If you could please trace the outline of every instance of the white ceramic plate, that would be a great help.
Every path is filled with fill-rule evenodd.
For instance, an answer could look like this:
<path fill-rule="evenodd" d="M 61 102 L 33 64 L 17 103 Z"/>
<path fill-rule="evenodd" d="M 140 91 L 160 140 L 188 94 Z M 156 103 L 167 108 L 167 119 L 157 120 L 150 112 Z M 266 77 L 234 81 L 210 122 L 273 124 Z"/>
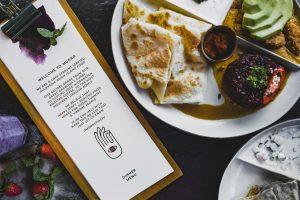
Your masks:
<path fill-rule="evenodd" d="M 290 76 L 287 84 L 285 88 L 277 98 L 268 106 L 250 115 L 236 119 L 222 120 L 202 120 L 185 114 L 171 106 L 158 106 L 153 103 L 147 91 L 139 89 L 132 75 L 124 54 L 121 38 L 121 33 L 120 29 L 122 25 L 122 17 L 124 0 L 119 0 L 115 10 L 112 22 L 111 31 L 112 48 L 115 61 L 118 71 L 125 85 L 137 101 L 148 111 L 163 121 L 186 132 L 207 137 L 222 138 L 234 137 L 244 135 L 261 129 L 275 122 L 291 109 L 298 99 L 300 95 L 300 72 L 293 72 Z M 219 92 L 212 74 L 210 71 L 209 76 L 209 86 L 207 96 L 207 101 L 212 104 L 219 103 L 215 100 Z M 158 5 L 154 6 L 150 3 L 143 0 L 136 0 L 152 9 L 156 9 Z"/>
<path fill-rule="evenodd" d="M 241 149 L 234 157 L 228 166 L 224 174 L 220 185 L 219 194 L 219 200 L 236 200 L 240 197 L 245 197 L 251 186 L 256 185 L 263 185 L 263 184 L 281 180 L 287 178 L 276 174 L 239 160 L 238 157 L 245 151 L 251 151 L 251 148 L 255 142 L 256 143 L 262 138 L 269 134 L 273 130 L 291 126 L 300 125 L 300 119 L 296 119 L 281 123 L 270 128 L 264 131 L 257 135 L 253 138 L 247 143 Z"/>

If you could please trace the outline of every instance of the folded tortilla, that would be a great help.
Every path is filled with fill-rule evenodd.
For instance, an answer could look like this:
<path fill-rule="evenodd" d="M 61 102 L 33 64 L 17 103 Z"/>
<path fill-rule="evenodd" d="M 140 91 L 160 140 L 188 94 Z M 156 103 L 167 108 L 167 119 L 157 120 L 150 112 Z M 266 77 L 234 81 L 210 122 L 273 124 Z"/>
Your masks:
<path fill-rule="evenodd" d="M 130 18 L 134 18 L 140 21 L 143 21 L 149 23 L 158 25 L 182 37 L 184 42 L 185 52 L 189 57 L 190 61 L 197 62 L 201 62 L 205 59 L 200 54 L 198 48 L 201 42 L 203 34 L 212 27 L 212 25 L 196 19 L 189 17 L 183 15 L 173 11 L 167 9 L 161 8 L 158 11 L 152 12 L 144 7 L 135 2 L 130 0 L 126 0 L 124 5 L 123 22 L 126 23 Z"/>
<path fill-rule="evenodd" d="M 210 24 L 208 24 L 202 21 L 197 20 L 193 18 L 185 16 L 176 12 L 166 9 L 160 7 L 160 10 L 150 13 L 147 17 L 146 22 L 159 25 L 160 26 L 182 37 L 184 42 L 184 46 L 188 55 L 193 55 L 195 50 L 199 52 L 198 48 L 201 42 L 203 34 L 209 30 L 213 26 Z"/>
<path fill-rule="evenodd" d="M 178 49 L 175 54 L 178 58 L 179 64 L 171 68 L 171 76 L 167 86 L 167 88 L 163 99 L 159 101 L 156 101 L 156 103 L 161 104 L 199 104 L 203 102 L 206 93 L 207 85 L 207 63 L 199 63 L 187 62 L 184 56 L 184 51 L 183 42 Z"/>
<path fill-rule="evenodd" d="M 158 26 L 138 21 L 132 18 L 129 22 L 122 27 L 122 36 L 125 49 L 125 54 L 130 65 L 133 74 L 139 86 L 144 89 L 152 88 L 157 98 L 162 102 L 171 74 L 171 68 L 178 68 L 177 65 L 181 64 L 177 56 L 174 56 L 180 45 L 181 41 L 180 37 Z"/>
<path fill-rule="evenodd" d="M 149 10 L 145 8 L 141 5 L 140 6 L 137 2 L 133 2 L 130 0 L 125 0 L 124 4 L 123 17 L 123 24 L 126 24 L 131 18 L 135 18 L 136 20 L 140 20 L 146 17 L 150 12 Z"/>
<path fill-rule="evenodd" d="M 205 23 L 182 15 L 169 10 L 160 10 L 155 12 L 151 12 L 145 8 L 129 0 L 125 0 L 123 19 L 125 24 L 122 28 L 122 34 L 125 51 L 126 56 L 139 86 L 145 89 L 152 88 L 156 97 L 154 98 L 156 104 L 183 104 L 187 103 L 194 104 L 198 104 L 203 102 L 207 86 L 207 64 L 204 58 L 200 53 L 198 47 L 201 41 L 202 33 L 212 26 Z M 168 35 L 167 40 L 163 39 L 164 35 Z M 155 29 L 155 34 L 152 33 Z"/>

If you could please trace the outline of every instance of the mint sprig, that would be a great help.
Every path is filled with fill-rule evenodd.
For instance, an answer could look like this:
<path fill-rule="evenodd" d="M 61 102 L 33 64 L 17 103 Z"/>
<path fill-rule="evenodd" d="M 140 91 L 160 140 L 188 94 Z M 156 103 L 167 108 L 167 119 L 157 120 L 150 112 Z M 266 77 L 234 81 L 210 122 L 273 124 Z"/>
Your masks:
<path fill-rule="evenodd" d="M 49 187 L 49 191 L 44 200 L 48 200 L 51 199 L 54 193 L 54 186 L 55 178 L 61 174 L 63 170 L 61 167 L 55 167 L 49 175 L 45 174 L 41 171 L 41 168 L 43 164 L 41 160 L 35 164 L 33 168 L 33 178 L 34 182 L 42 182 L 47 183 Z"/>
<path fill-rule="evenodd" d="M 25 157 L 21 158 L 21 160 L 23 164 L 26 168 L 33 167 L 35 165 L 35 161 L 34 158 L 28 157 Z"/>
<path fill-rule="evenodd" d="M 48 176 L 42 172 L 39 165 L 35 165 L 33 168 L 33 180 L 36 182 L 43 182 L 48 181 Z"/>
<path fill-rule="evenodd" d="M 10 177 L 15 171 L 16 173 L 17 168 L 16 167 L 16 163 L 14 162 L 12 163 L 11 163 L 2 171 L 0 171 L 0 198 L 1 196 L 1 195 L 4 191 L 5 182 L 10 179 Z"/>
<path fill-rule="evenodd" d="M 50 179 L 53 179 L 54 180 L 57 176 L 61 174 L 63 170 L 61 167 L 55 167 L 50 175 Z"/>
<path fill-rule="evenodd" d="M 8 180 L 13 173 L 16 172 L 17 168 L 16 167 L 16 163 L 14 162 L 12 163 L 11 163 L 2 171 L 0 171 L 0 180 L 4 180 L 4 181 Z"/>
<path fill-rule="evenodd" d="M 57 38 L 61 36 L 64 32 L 67 25 L 67 21 L 62 27 L 61 29 L 57 29 L 53 31 L 51 31 L 45 28 L 37 28 L 38 33 L 43 37 L 46 38 L 50 39 L 50 43 L 52 46 L 56 46 L 57 44 Z"/>
<path fill-rule="evenodd" d="M 60 167 L 56 167 L 56 169 L 55 167 L 50 175 L 48 184 L 49 186 L 49 192 L 46 198 L 47 199 L 51 199 L 54 193 L 54 181 L 55 177 L 56 177 L 62 173 L 63 169 Z"/>

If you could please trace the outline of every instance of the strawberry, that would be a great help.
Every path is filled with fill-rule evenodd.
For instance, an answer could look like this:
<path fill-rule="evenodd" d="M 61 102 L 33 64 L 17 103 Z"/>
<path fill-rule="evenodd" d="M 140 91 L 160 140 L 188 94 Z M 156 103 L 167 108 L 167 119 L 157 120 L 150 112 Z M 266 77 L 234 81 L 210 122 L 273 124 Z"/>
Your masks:
<path fill-rule="evenodd" d="M 42 156 L 43 157 L 49 159 L 55 159 L 56 157 L 56 156 L 53 150 L 50 146 L 49 144 L 42 144 L 39 149 L 39 151 Z"/>
<path fill-rule="evenodd" d="M 37 182 L 39 183 L 34 183 L 31 188 L 31 196 L 38 200 L 44 199 L 48 196 L 49 190 L 49 185 L 47 183 Z"/>
<path fill-rule="evenodd" d="M 9 197 L 12 197 L 17 196 L 22 193 L 22 188 L 16 184 L 12 182 L 7 182 L 4 187 L 4 194 Z"/>

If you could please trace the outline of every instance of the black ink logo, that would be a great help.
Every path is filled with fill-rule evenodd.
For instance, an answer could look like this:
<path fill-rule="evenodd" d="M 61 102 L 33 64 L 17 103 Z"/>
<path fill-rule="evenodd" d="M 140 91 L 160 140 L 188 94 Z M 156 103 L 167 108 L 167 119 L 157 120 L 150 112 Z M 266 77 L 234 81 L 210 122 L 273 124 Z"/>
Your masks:
<path fill-rule="evenodd" d="M 94 132 L 94 135 L 98 143 L 104 151 L 111 159 L 115 159 L 119 158 L 122 154 L 122 149 L 120 145 L 110 130 L 106 130 L 103 126 L 102 128 L 98 127 L 96 132 Z"/>

